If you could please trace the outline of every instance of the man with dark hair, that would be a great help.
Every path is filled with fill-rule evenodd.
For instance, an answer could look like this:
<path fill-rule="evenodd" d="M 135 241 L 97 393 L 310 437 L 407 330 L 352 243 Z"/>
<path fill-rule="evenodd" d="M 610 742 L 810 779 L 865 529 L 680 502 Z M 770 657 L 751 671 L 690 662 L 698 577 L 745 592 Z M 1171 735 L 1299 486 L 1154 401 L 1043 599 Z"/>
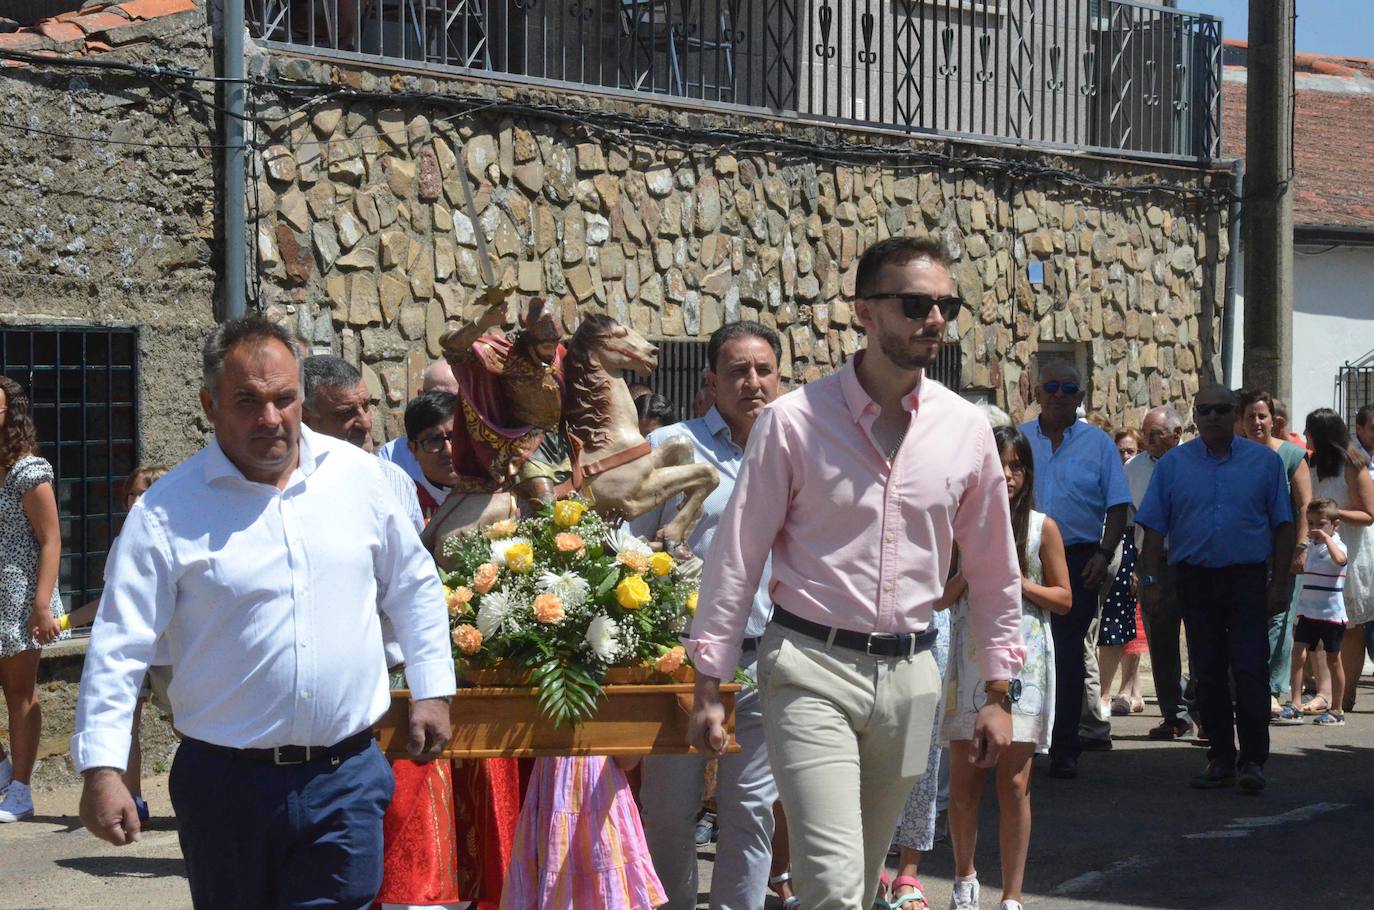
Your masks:
<path fill-rule="evenodd" d="M 371 400 L 369 392 L 358 369 L 341 358 L 331 355 L 316 355 L 306 358 L 303 363 L 304 381 L 304 423 L 313 430 L 344 440 L 369 452 L 373 452 Z"/>
<path fill-rule="evenodd" d="M 1194 788 L 1212 789 L 1238 784 L 1244 792 L 1259 793 L 1266 784 L 1262 769 L 1269 752 L 1269 706 L 1267 613 L 1285 610 L 1291 597 L 1294 527 L 1291 502 L 1282 459 L 1268 447 L 1233 434 L 1237 397 L 1224 386 L 1213 384 L 1198 390 L 1193 411 L 1199 437 L 1175 448 L 1158 461 L 1135 522 L 1146 530 L 1139 568 L 1141 602 L 1147 614 L 1159 613 L 1166 542 L 1168 562 L 1175 575 L 1203 727 L 1209 736 L 1208 767 L 1191 781 Z M 1239 754 L 1232 732 L 1239 735 Z"/>
<path fill-rule="evenodd" d="M 397 464 L 414 480 L 418 482 L 425 475 L 409 450 L 409 440 L 404 434 L 390 440 L 379 447 L 377 453 L 380 458 Z M 444 359 L 440 358 L 431 362 L 423 374 L 420 392 L 442 391 L 456 396 L 458 392 L 458 384 L 451 365 Z"/>
<path fill-rule="evenodd" d="M 703 504 L 703 516 L 686 542 L 695 554 L 705 557 L 732 493 L 750 433 L 762 409 L 778 396 L 780 341 L 775 331 L 756 322 L 734 322 L 715 330 L 709 342 L 706 382 L 716 398 L 704 416 L 656 430 L 646 437 L 655 448 L 679 434 L 693 444 L 696 460 L 715 466 L 721 482 Z M 717 794 L 719 837 L 710 898 L 711 906 L 742 910 L 762 910 L 769 871 L 776 790 L 768 763 L 757 689 L 744 689 L 736 703 L 736 735 L 742 751 L 722 758 L 717 773 Z M 692 910 L 697 901 L 697 866 L 693 827 L 702 796 L 705 756 L 650 756 L 644 760 L 642 795 L 644 828 L 654 863 L 667 894 L 669 910 Z M 757 642 L 766 627 L 772 609 L 768 596 L 768 570 L 766 566 L 752 602 L 739 669 L 753 679 Z M 671 502 L 634 520 L 634 530 L 650 539 L 677 514 L 678 502 Z"/>
<path fill-rule="evenodd" d="M 1374 477 L 1374 404 L 1366 404 L 1357 411 L 1355 419 L 1353 442 L 1365 460 L 1372 477 Z"/>
<path fill-rule="evenodd" d="M 990 425 L 979 409 L 923 374 L 938 358 L 944 333 L 961 308 L 943 251 L 929 241 L 895 238 L 873 245 L 860 260 L 854 313 L 868 336 L 868 345 L 839 370 L 760 407 L 730 500 L 716 526 L 689 639 L 697 679 L 690 739 L 705 755 L 720 755 L 726 743 L 718 684 L 731 677 L 754 629 L 762 581 L 771 556 L 771 620 L 757 646 L 760 701 L 771 769 L 785 809 L 799 904 L 812 910 L 859 910 L 871 906 L 898 818 L 917 779 L 925 772 L 941 688 L 931 620 L 958 546 L 969 590 L 971 637 L 988 696 L 975 722 L 973 750 L 981 767 L 994 767 L 1011 737 L 1012 682 L 1022 662 L 1020 576 L 1003 470 Z"/>
<path fill-rule="evenodd" d="M 1034 452 L 1036 507 L 1058 523 L 1063 537 L 1073 599 L 1069 614 L 1051 616 L 1056 676 L 1054 726 L 1051 744 L 1051 777 L 1076 778 L 1082 747 L 1111 748 L 1110 725 L 1101 707 L 1096 656 L 1096 630 L 1103 603 L 1118 568 L 1131 494 L 1116 446 L 1109 434 L 1076 416 L 1086 392 L 1080 372 L 1071 362 L 1058 360 L 1041 368 L 1035 392 L 1041 410 L 1038 418 L 1020 425 Z"/>
<path fill-rule="evenodd" d="M 404 650 L 411 693 L 410 752 L 419 761 L 439 755 L 450 735 L 448 698 L 456 691 L 442 587 L 432 560 L 389 494 L 378 461 L 351 446 L 301 426 L 302 394 L 299 354 L 289 334 L 258 316 L 217 326 L 204 347 L 201 404 L 215 432 L 209 444 L 154 485 L 130 512 L 108 571 L 104 597 L 85 666 L 71 753 L 85 780 L 80 814 L 89 831 L 119 846 L 139 839 L 135 805 L 119 775 L 129 749 L 130 716 L 158 636 L 165 636 L 177 681 L 169 693 L 182 738 L 173 767 L 171 792 L 193 903 L 198 908 L 365 906 L 376 896 L 382 873 L 382 814 L 392 795 L 392 773 L 370 733 L 391 702 L 377 611 L 379 603 L 393 622 Z"/>
<path fill-rule="evenodd" d="M 410 401 L 405 411 L 404 420 L 408 448 L 422 472 L 421 478 L 416 481 L 416 489 L 423 518 L 427 523 L 447 497 L 457 478 L 452 462 L 451 440 L 456 395 L 441 391 L 423 392 Z"/>

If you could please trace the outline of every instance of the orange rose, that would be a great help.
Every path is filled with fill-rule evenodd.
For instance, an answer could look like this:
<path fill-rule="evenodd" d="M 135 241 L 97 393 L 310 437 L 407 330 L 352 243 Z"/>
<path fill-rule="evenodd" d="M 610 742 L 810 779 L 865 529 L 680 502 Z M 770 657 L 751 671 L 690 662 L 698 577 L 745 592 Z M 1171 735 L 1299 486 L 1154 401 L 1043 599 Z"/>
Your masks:
<path fill-rule="evenodd" d="M 487 594 L 494 585 L 499 575 L 500 568 L 492 563 L 482 563 L 474 573 L 473 588 L 477 594 Z"/>
<path fill-rule="evenodd" d="M 537 621 L 543 624 L 557 624 L 565 618 L 565 612 L 562 600 L 552 593 L 543 593 L 535 597 L 533 604 L 533 613 Z"/>
<path fill-rule="evenodd" d="M 556 548 L 561 552 L 568 553 L 570 552 L 575 553 L 583 549 L 584 545 L 584 541 L 579 535 L 569 532 L 564 532 L 556 535 L 554 541 Z"/>
<path fill-rule="evenodd" d="M 467 611 L 467 607 L 473 596 L 473 591 L 464 585 L 448 591 L 446 601 L 450 616 L 456 616 Z"/>
<path fill-rule="evenodd" d="M 648 570 L 649 566 L 649 557 L 637 552 L 629 551 L 621 551 L 617 557 L 617 561 L 636 573 L 641 574 Z"/>
<path fill-rule="evenodd" d="M 480 631 L 474 626 L 470 624 L 460 624 L 453 629 L 451 636 L 453 642 L 463 654 L 468 655 L 476 653 L 480 648 L 483 642 L 483 637 Z"/>
<path fill-rule="evenodd" d="M 675 646 L 662 654 L 655 663 L 655 669 L 666 674 L 670 674 L 678 670 L 685 661 L 685 649 L 681 646 Z"/>

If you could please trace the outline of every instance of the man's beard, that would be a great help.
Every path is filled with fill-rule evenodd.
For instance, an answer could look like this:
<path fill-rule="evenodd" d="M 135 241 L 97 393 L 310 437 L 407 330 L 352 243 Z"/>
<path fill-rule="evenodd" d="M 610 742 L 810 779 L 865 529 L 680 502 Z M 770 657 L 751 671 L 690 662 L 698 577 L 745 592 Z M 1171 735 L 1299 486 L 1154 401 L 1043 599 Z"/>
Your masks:
<path fill-rule="evenodd" d="M 879 339 L 880 348 L 889 361 L 899 368 L 910 371 L 929 368 L 936 363 L 943 343 L 939 337 L 921 336 L 922 341 L 931 340 L 935 342 L 930 354 L 915 351 L 907 347 L 904 339 L 894 335 L 880 334 Z"/>

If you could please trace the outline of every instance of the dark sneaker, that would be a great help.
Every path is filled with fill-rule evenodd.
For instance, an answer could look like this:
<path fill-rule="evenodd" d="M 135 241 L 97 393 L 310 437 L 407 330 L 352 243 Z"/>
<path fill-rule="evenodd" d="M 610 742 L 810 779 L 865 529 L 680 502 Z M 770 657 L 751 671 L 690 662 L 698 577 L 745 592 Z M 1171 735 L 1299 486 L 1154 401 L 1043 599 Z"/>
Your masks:
<path fill-rule="evenodd" d="M 707 811 L 702 813 L 695 828 L 694 841 L 697 846 L 704 846 L 716 840 L 716 817 L 715 813 Z"/>
<path fill-rule="evenodd" d="M 1314 725 L 1327 726 L 1336 726 L 1345 725 L 1344 712 L 1334 711 L 1329 711 L 1315 718 L 1312 722 Z"/>
<path fill-rule="evenodd" d="M 1148 731 L 1149 738 L 1159 740 L 1170 740 L 1183 738 L 1191 733 L 1194 728 L 1192 724 L 1184 720 L 1166 720 Z"/>
<path fill-rule="evenodd" d="M 1257 794 L 1265 788 L 1267 782 L 1260 764 L 1252 762 L 1240 764 L 1238 771 L 1238 786 L 1241 791 L 1248 794 Z"/>
<path fill-rule="evenodd" d="M 1236 781 L 1236 772 L 1230 765 L 1215 761 L 1211 761 L 1203 772 L 1192 779 L 1190 785 L 1196 789 L 1218 789 L 1232 786 Z"/>
<path fill-rule="evenodd" d="M 1078 775 L 1077 760 L 1062 758 L 1052 758 L 1048 772 L 1050 777 L 1060 779 L 1075 779 Z"/>

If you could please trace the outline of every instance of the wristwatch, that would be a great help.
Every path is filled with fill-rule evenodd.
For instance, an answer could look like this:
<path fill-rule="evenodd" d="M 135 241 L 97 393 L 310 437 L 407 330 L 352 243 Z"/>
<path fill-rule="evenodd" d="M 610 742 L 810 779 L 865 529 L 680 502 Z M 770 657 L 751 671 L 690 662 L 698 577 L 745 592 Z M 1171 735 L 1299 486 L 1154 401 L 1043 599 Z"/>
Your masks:
<path fill-rule="evenodd" d="M 1158 576 L 1150 575 L 1143 575 L 1139 577 L 1139 583 L 1141 587 L 1151 587 L 1159 584 L 1160 580 Z"/>
<path fill-rule="evenodd" d="M 991 704 L 1000 703 L 1009 710 L 1013 704 L 1019 702 L 1022 691 L 1022 683 L 1018 678 L 1009 680 L 997 680 L 985 682 L 984 686 L 985 692 L 988 696 L 987 703 Z"/>

